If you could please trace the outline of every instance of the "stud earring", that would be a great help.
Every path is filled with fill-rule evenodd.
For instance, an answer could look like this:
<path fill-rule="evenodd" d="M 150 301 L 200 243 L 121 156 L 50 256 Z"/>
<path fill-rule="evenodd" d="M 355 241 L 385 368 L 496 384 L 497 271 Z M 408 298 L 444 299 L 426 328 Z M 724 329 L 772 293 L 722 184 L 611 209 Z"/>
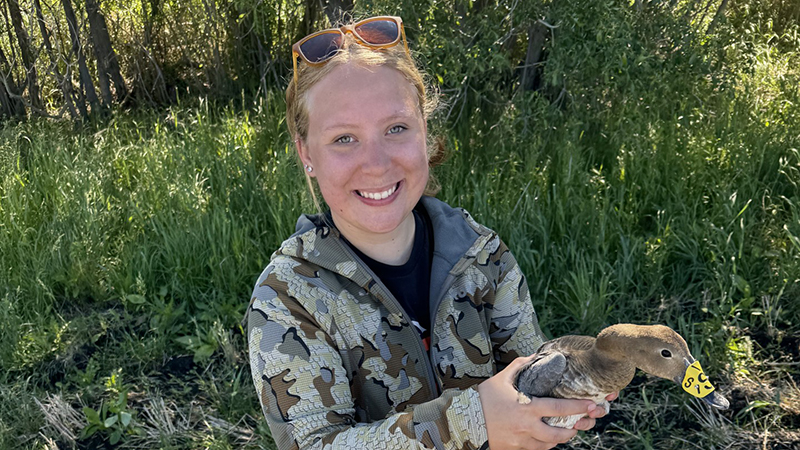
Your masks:
<path fill-rule="evenodd" d="M 309 165 L 304 165 L 305 169 L 308 173 L 311 173 L 313 170 L 313 168 Z"/>

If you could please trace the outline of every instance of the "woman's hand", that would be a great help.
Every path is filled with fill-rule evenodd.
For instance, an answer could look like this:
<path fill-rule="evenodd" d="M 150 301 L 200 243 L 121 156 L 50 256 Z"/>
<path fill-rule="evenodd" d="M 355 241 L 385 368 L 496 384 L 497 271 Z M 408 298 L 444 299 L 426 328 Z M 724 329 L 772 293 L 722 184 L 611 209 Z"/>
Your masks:
<path fill-rule="evenodd" d="M 567 442 L 577 434 L 577 430 L 587 430 L 594 426 L 596 419 L 605 415 L 605 410 L 589 400 L 556 399 L 552 398 L 532 398 L 529 404 L 518 403 L 518 392 L 513 386 L 513 378 L 525 363 L 531 360 L 530 357 L 516 359 L 502 371 L 491 378 L 481 383 L 477 388 L 484 414 L 489 442 L 489 447 L 493 450 L 517 449 L 536 450 L 550 449 L 558 444 Z M 589 414 L 589 418 L 583 418 L 571 429 L 552 427 L 542 421 L 542 417 L 566 416 L 576 414 Z M 616 399 L 616 394 L 612 394 L 610 400 Z"/>
<path fill-rule="evenodd" d="M 577 422 L 573 428 L 577 430 L 586 431 L 594 427 L 595 423 L 595 419 L 605 416 L 606 412 L 603 408 L 599 407 L 589 413 L 589 418 L 582 418 Z M 607 395 L 605 399 L 610 402 L 618 398 L 618 392 Z"/>

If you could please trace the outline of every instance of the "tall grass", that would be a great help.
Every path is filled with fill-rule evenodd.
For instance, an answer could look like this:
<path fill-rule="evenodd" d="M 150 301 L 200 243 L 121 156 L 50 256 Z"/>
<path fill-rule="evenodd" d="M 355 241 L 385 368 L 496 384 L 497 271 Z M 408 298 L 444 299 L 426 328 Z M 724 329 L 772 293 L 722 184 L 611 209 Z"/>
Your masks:
<path fill-rule="evenodd" d="M 638 380 L 619 403 L 602 436 L 588 433 L 572 445 L 577 448 L 750 448 L 766 434 L 782 443 L 797 433 L 800 396 L 796 387 L 800 316 L 800 83 L 796 53 L 780 49 L 771 38 L 755 38 L 742 47 L 725 40 L 677 42 L 681 50 L 647 38 L 664 26 L 666 38 L 681 34 L 680 22 L 636 21 L 623 7 L 602 3 L 583 8 L 569 7 L 542 77 L 549 82 L 538 92 L 519 93 L 501 104 L 469 104 L 456 122 L 441 123 L 453 155 L 439 173 L 442 200 L 465 208 L 501 235 L 522 265 L 546 334 L 593 333 L 614 322 L 665 323 L 679 330 L 735 406 L 726 416 L 710 415 L 667 384 Z M 62 408 L 101 407 L 125 389 L 136 427 L 125 431 L 127 444 L 178 448 L 272 446 L 250 385 L 245 345 L 239 324 L 255 279 L 302 212 L 313 212 L 283 121 L 283 101 L 277 91 L 243 109 L 201 102 L 160 111 L 118 113 L 109 123 L 76 125 L 40 120 L 4 126 L 0 133 L 0 428 L 0 448 L 42 448 L 50 442 L 70 443 L 46 417 Z M 624 20 L 599 25 L 588 17 L 613 15 Z M 80 441 L 85 445 L 98 444 L 109 436 L 101 434 Z"/>
<path fill-rule="evenodd" d="M 19 379 L 33 379 L 33 385 L 46 390 L 60 390 L 61 383 L 75 388 L 74 379 L 94 360 L 104 372 L 92 376 L 89 382 L 97 382 L 113 368 L 135 367 L 138 375 L 159 371 L 169 355 L 222 353 L 230 344 L 256 274 L 265 266 L 272 251 L 290 234 L 302 204 L 303 184 L 295 174 L 293 158 L 287 151 L 280 103 L 269 97 L 247 113 L 209 105 L 116 117 L 109 125 L 74 132 L 69 124 L 41 122 L 6 127 L 1 136 L 3 185 L 0 189 L 0 251 L 2 255 L 0 299 L 3 303 L 0 360 L 3 384 Z M 0 423 L 17 422 L 15 406 L 18 399 L 3 392 L 0 410 Z M 96 352 L 97 348 L 118 348 L 118 352 Z M 32 396 L 25 403 L 33 408 Z"/>

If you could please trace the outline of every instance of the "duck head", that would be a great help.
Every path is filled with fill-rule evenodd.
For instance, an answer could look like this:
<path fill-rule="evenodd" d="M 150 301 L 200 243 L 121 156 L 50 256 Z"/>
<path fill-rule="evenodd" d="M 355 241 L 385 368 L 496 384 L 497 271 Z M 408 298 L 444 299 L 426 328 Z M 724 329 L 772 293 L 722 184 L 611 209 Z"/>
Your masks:
<path fill-rule="evenodd" d="M 647 326 L 628 324 L 617 324 L 604 329 L 598 336 L 595 345 L 599 350 L 613 353 L 630 361 L 638 368 L 652 375 L 672 381 L 680 385 L 688 393 L 719 409 L 728 409 L 729 401 L 715 391 L 699 364 L 691 354 L 685 340 L 671 328 L 661 325 L 651 325 Z"/>

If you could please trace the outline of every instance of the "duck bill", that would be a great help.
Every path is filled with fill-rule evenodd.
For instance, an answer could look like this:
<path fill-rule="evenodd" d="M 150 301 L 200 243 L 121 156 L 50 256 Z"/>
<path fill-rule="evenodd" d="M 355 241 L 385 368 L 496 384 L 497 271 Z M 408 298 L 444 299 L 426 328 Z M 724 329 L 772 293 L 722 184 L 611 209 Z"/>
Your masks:
<path fill-rule="evenodd" d="M 702 400 L 712 407 L 722 410 L 727 410 L 730 405 L 729 401 L 723 396 L 716 391 L 714 391 L 702 398 Z"/>
<path fill-rule="evenodd" d="M 683 376 L 675 379 L 681 386 L 684 391 L 697 398 L 701 399 L 709 405 L 718 409 L 725 410 L 729 408 L 729 402 L 725 397 L 718 393 L 710 382 L 702 369 L 699 362 L 700 361 L 685 359 L 686 369 Z"/>

